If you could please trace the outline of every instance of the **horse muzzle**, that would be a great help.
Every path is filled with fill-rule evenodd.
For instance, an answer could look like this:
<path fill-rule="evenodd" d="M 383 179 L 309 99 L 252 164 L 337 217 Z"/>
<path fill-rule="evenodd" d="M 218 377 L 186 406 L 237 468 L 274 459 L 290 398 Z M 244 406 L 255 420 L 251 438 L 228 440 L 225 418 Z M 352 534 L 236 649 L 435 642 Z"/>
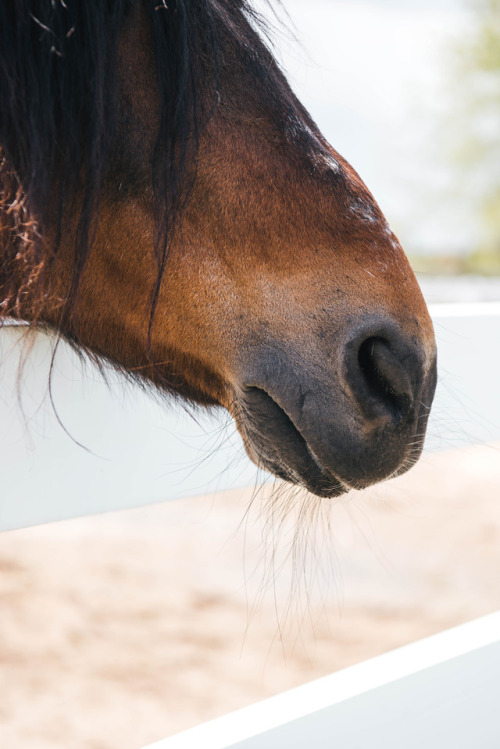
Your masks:
<path fill-rule="evenodd" d="M 254 462 L 283 479 L 303 486 L 315 494 L 324 497 L 338 496 L 351 488 L 363 488 L 381 480 L 403 473 L 415 463 L 422 451 L 427 421 L 436 385 L 436 358 L 434 344 L 425 346 L 418 338 L 405 334 L 394 322 L 376 317 L 360 322 L 346 335 L 333 337 L 330 350 L 320 354 L 318 347 L 309 346 L 307 359 L 294 346 L 278 342 L 260 347 L 246 364 L 241 385 L 235 387 L 235 417 L 248 454 Z"/>

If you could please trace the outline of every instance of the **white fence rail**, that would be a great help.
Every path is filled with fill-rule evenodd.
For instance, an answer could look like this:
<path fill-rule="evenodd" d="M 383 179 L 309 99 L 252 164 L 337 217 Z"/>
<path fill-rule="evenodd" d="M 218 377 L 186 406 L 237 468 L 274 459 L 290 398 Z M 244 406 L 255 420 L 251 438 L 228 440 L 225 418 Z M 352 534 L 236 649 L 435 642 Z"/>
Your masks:
<path fill-rule="evenodd" d="M 196 421 L 177 406 L 160 409 L 151 397 L 127 385 L 112 373 L 110 387 L 92 366 L 85 368 L 68 346 L 59 347 L 53 371 L 52 391 L 57 417 L 46 390 L 51 357 L 51 339 L 41 334 L 36 339 L 22 374 L 22 397 L 17 394 L 18 371 L 24 331 L 19 327 L 0 330 L 0 474 L 3 482 L 0 497 L 0 531 L 94 513 L 116 510 L 252 484 L 257 476 L 228 417 L 211 418 L 197 414 Z M 440 378 L 428 432 L 427 450 L 500 440 L 500 398 L 498 394 L 498 353 L 500 349 L 500 302 L 462 305 L 433 305 L 432 310 L 438 341 Z"/>
<path fill-rule="evenodd" d="M 241 454 L 241 449 L 232 429 L 202 419 L 201 425 L 180 411 L 161 413 L 146 395 L 134 393 L 115 380 L 110 388 L 92 368 L 84 377 L 81 364 L 67 348 L 61 347 L 54 370 L 53 387 L 56 416 L 46 392 L 51 353 L 50 338 L 38 336 L 22 373 L 22 397 L 18 400 L 17 385 L 22 327 L 0 331 L 0 470 L 2 478 L 0 501 L 0 531 L 56 520 L 124 508 L 251 483 L 256 479 L 255 470 Z M 160 742 L 149 749 L 268 749 L 303 747 L 347 749 L 449 749 L 499 749 L 500 740 L 500 612 L 411 645 Z M 433 305 L 432 312 L 438 340 L 440 377 L 427 445 L 432 449 L 500 439 L 500 398 L 498 394 L 498 360 L 500 349 L 500 302 L 468 305 Z M 222 436 L 222 449 L 213 451 Z"/>
<path fill-rule="evenodd" d="M 499 749 L 500 742 L 500 612 L 430 637 L 264 701 L 151 745 L 149 749 L 299 749 Z"/>

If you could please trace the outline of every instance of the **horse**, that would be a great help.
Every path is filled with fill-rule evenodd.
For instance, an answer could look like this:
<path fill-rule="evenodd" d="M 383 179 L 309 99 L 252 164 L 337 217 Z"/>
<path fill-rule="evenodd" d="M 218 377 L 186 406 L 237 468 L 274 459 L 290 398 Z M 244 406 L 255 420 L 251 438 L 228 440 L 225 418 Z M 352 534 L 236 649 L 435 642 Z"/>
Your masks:
<path fill-rule="evenodd" d="M 195 407 L 226 409 L 234 419 L 249 457 L 263 469 L 320 497 L 334 497 L 406 471 L 420 455 L 436 382 L 436 351 L 432 322 L 409 262 L 371 193 L 351 166 L 331 147 L 295 96 L 274 57 L 264 24 L 248 0 L 18 0 L 0 5 L 0 318 L 24 320 L 31 329 L 47 328 L 96 361 Z"/>

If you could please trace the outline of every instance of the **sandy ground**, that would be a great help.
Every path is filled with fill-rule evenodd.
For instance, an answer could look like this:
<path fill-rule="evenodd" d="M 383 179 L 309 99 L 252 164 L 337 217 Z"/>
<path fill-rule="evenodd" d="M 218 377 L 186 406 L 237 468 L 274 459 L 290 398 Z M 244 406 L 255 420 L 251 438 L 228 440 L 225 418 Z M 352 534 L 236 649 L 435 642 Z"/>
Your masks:
<path fill-rule="evenodd" d="M 0 540 L 0 747 L 7 749 L 134 749 L 185 728 L 439 630 L 500 608 L 500 449 L 500 445 L 426 456 L 410 474 L 380 487 L 331 503 L 301 495 L 293 499 L 266 486 L 248 507 L 253 493 L 244 490 L 3 534 Z"/>

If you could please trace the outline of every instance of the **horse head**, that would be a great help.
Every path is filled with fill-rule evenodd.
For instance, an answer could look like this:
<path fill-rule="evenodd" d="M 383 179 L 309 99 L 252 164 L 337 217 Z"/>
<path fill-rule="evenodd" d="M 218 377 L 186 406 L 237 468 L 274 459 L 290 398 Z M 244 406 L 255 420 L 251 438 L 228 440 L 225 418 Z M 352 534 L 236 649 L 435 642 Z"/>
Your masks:
<path fill-rule="evenodd" d="M 223 406 L 233 415 L 249 456 L 260 466 L 321 496 L 336 496 L 351 487 L 362 487 L 408 469 L 420 454 L 436 381 L 436 353 L 432 324 L 411 267 L 376 202 L 356 172 L 325 140 L 295 96 L 257 29 L 248 3 L 237 0 L 131 0 L 46 3 L 29 0 L 3 9 L 0 96 L 8 104 L 1 115 L 3 260 L 0 278 L 4 314 L 49 326 L 92 355 L 173 394 L 203 406 Z"/>

